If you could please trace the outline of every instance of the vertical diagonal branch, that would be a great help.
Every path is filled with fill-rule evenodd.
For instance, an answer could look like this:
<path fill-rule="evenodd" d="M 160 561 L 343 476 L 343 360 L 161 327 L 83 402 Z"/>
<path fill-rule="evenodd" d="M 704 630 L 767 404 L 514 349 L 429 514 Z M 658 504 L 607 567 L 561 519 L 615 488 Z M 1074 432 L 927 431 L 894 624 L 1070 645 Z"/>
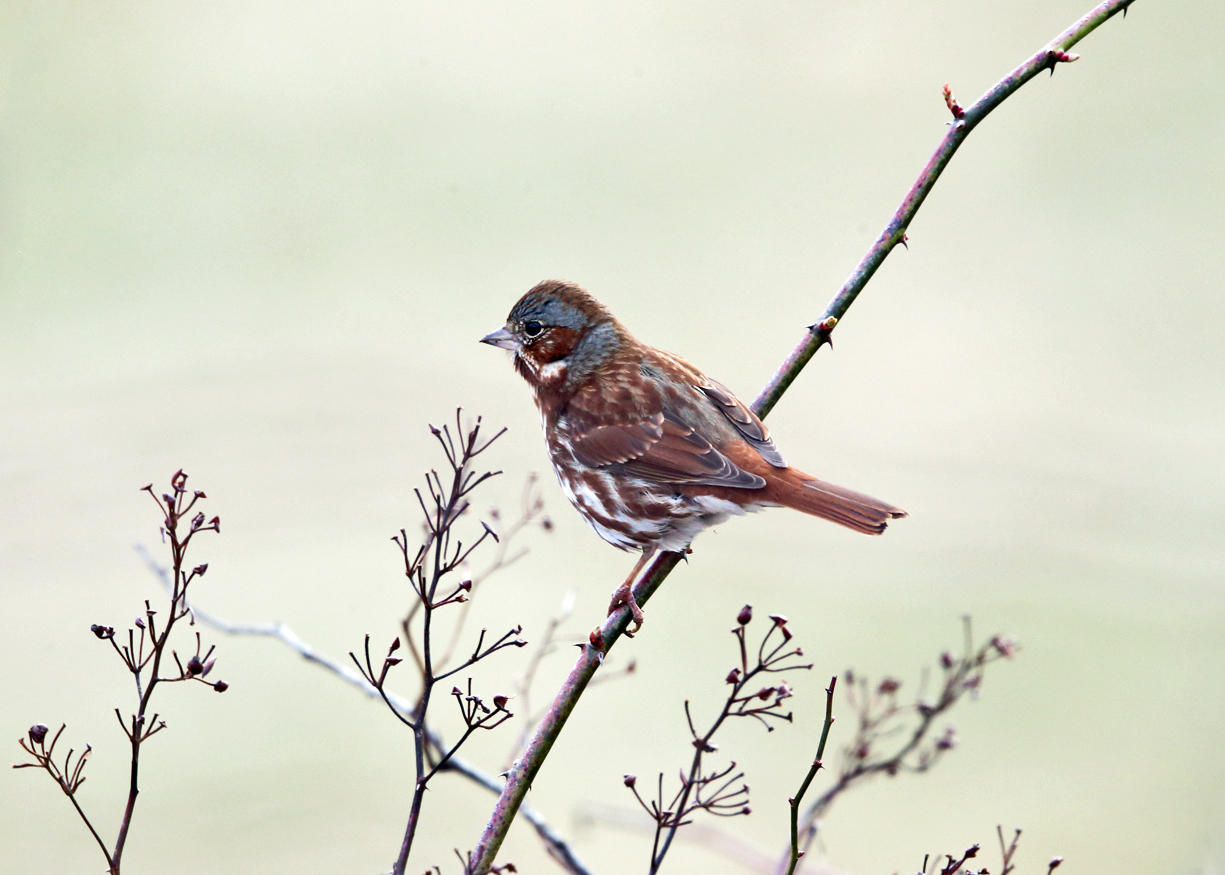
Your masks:
<path fill-rule="evenodd" d="M 753 402 L 752 409 L 764 419 L 819 348 L 829 341 L 831 332 L 895 246 L 905 241 L 905 230 L 962 142 L 979 122 L 1017 90 L 1041 72 L 1078 59 L 1067 51 L 1111 17 L 1126 10 L 1135 0 L 1110 0 L 1100 3 L 1029 58 L 1021 63 L 966 109 L 962 109 L 948 92 L 945 100 L 954 118 L 944 137 L 881 234 L 832 300 Z M 583 647 L 580 657 L 556 695 L 553 705 L 539 724 L 522 755 L 507 772 L 506 786 L 472 855 L 472 871 L 478 875 L 489 870 L 522 801 L 561 730 L 604 657 L 628 625 L 629 611 L 624 609 L 611 616 L 592 635 L 591 645 Z M 683 556 L 678 552 L 661 552 L 645 567 L 633 591 L 638 604 L 644 605 Z"/>

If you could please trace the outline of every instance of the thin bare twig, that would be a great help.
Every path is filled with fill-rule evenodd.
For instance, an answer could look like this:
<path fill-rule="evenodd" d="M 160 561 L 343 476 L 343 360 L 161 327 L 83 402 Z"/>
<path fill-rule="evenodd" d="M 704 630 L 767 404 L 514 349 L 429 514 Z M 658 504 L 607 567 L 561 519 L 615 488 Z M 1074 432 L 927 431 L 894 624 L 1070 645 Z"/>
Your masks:
<path fill-rule="evenodd" d="M 790 858 L 786 875 L 793 875 L 800 859 L 805 852 L 800 849 L 798 835 L 798 816 L 801 802 L 817 772 L 822 768 L 825 748 L 834 721 L 833 712 L 833 700 L 837 679 L 835 675 L 826 691 L 826 707 L 825 716 L 817 750 L 812 764 L 795 795 L 788 800 L 790 811 Z"/>
<path fill-rule="evenodd" d="M 729 690 L 722 707 L 705 732 L 695 729 L 688 699 L 683 705 L 694 751 L 688 771 L 680 773 L 680 787 L 669 802 L 664 803 L 661 774 L 656 800 L 648 804 L 638 793 L 634 776 L 627 775 L 625 781 L 642 808 L 656 823 L 649 872 L 653 875 L 659 871 L 680 827 L 690 823 L 689 816 L 700 810 L 723 817 L 749 814 L 748 787 L 743 783 L 744 773 L 731 775 L 735 762 L 725 769 L 712 772 L 704 771 L 704 756 L 715 751 L 714 737 L 728 718 L 746 717 L 758 720 L 767 731 L 773 731 L 773 721 L 791 722 L 792 712 L 782 710 L 782 704 L 792 696 L 791 687 L 784 681 L 756 688 L 755 678 L 791 670 L 810 670 L 813 665 L 798 662 L 804 651 L 790 643 L 793 636 L 783 615 L 770 615 L 771 624 L 761 639 L 752 660 L 746 642 L 747 628 L 753 617 L 752 607 L 746 604 L 738 613 L 732 632 L 737 641 L 738 661 L 725 678 Z"/>
<path fill-rule="evenodd" d="M 160 532 L 170 551 L 171 566 L 163 573 L 170 602 L 162 620 L 148 599 L 141 614 L 126 631 L 126 644 L 116 643 L 114 627 L 94 623 L 90 630 L 97 639 L 106 641 L 133 679 L 136 695 L 136 709 L 126 717 L 117 707 L 113 710 L 129 746 L 128 793 L 113 847 L 108 848 L 75 796 L 84 781 L 83 771 L 91 749 L 88 744 L 73 763 L 74 750 L 70 750 L 61 769 L 54 760 L 53 751 L 65 727 L 61 725 L 48 747 L 45 743 L 47 728 L 40 724 L 32 727 L 19 745 L 34 761 L 18 764 L 14 768 L 39 767 L 59 785 L 106 858 L 109 874 L 119 875 L 139 793 L 140 762 L 144 743 L 164 729 L 167 723 L 150 706 L 156 688 L 162 683 L 197 682 L 223 693 L 229 686 L 223 681 L 206 680 L 215 665 L 214 648 L 204 648 L 200 634 L 196 632 L 194 652 L 184 660 L 171 646 L 171 636 L 177 622 L 189 617 L 187 594 L 189 586 L 207 572 L 207 562 L 189 568 L 186 555 L 196 534 L 221 531 L 219 517 L 206 518 L 195 506 L 207 496 L 201 490 L 187 491 L 188 475 L 180 469 L 171 476 L 169 492 L 156 494 L 151 483 L 143 487 L 158 508 L 161 519 Z M 173 660 L 178 674 L 162 671 Z"/>
<path fill-rule="evenodd" d="M 417 703 L 388 689 L 380 691 L 357 669 L 320 651 L 304 640 L 288 625 L 282 622 L 235 622 L 203 609 L 194 601 L 183 600 L 183 607 L 202 625 L 230 635 L 265 637 L 276 641 L 308 662 L 317 666 L 366 696 L 383 701 L 398 717 L 409 719 Z M 502 791 L 502 782 L 478 768 L 455 752 L 456 745 L 448 745 L 427 724 L 424 728 L 430 751 L 438 753 L 429 757 L 431 770 L 458 774 L 496 795 Z M 573 875 L 590 875 L 590 871 L 570 845 L 538 810 L 526 803 L 522 809 L 524 818 L 531 824 L 551 857 Z M 171 572 L 158 561 L 144 545 L 137 544 L 134 549 L 147 568 L 170 593 Z M 524 530 L 528 524 L 539 521 L 534 515 L 521 525 L 522 518 L 511 525 L 499 544 L 502 561 L 496 558 L 480 577 L 486 578 L 496 570 L 510 564 L 505 547 L 511 539 L 506 535 Z M 439 763 L 445 751 L 451 751 L 450 756 Z"/>

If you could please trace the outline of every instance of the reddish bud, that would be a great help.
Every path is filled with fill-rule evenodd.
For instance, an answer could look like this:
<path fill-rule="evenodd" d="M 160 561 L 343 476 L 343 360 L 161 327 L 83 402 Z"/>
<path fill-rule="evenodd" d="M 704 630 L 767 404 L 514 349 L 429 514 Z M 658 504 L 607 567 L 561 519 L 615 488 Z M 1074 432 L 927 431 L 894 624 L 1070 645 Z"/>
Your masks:
<path fill-rule="evenodd" d="M 453 686 L 453 687 L 450 693 L 453 696 L 462 697 L 463 693 L 457 686 Z"/>
<path fill-rule="evenodd" d="M 949 750 L 956 746 L 957 738 L 954 727 L 948 726 L 935 745 L 937 750 L 944 751 Z"/>
<path fill-rule="evenodd" d="M 90 628 L 92 633 L 98 638 L 102 640 L 107 640 L 112 639 L 114 635 L 114 631 L 113 627 L 97 624 L 93 624 Z"/>
<path fill-rule="evenodd" d="M 143 620 L 138 617 L 134 622 L 135 627 L 141 629 L 145 629 L 145 624 Z"/>
<path fill-rule="evenodd" d="M 540 523 L 541 527 L 547 532 L 551 532 L 554 527 L 552 520 L 548 517 L 543 517 Z"/>
<path fill-rule="evenodd" d="M 946 83 L 943 87 L 943 95 L 948 109 L 955 119 L 962 119 L 965 114 L 964 110 L 959 104 L 953 95 L 950 84 Z"/>
<path fill-rule="evenodd" d="M 402 662 L 402 659 L 397 657 L 392 657 L 388 656 L 390 657 L 385 658 L 385 664 L 390 667 L 394 667 Z"/>
<path fill-rule="evenodd" d="M 952 668 L 955 663 L 953 656 L 947 651 L 940 654 L 940 664 L 943 669 L 948 670 Z"/>
<path fill-rule="evenodd" d="M 1011 640 L 997 635 L 991 639 L 991 643 L 994 649 L 1002 656 L 1006 658 L 1011 658 L 1014 654 L 1016 650 L 1016 644 Z"/>
<path fill-rule="evenodd" d="M 213 686 L 216 692 L 221 693 L 225 692 L 228 688 L 228 684 L 223 681 L 217 681 Z"/>
<path fill-rule="evenodd" d="M 200 490 L 196 490 L 193 494 L 195 499 L 203 499 L 207 498 L 206 493 Z"/>
<path fill-rule="evenodd" d="M 203 512 L 199 512 L 191 519 L 191 527 L 193 530 L 198 529 L 204 524 L 205 517 Z"/>
<path fill-rule="evenodd" d="M 1059 857 L 1055 857 L 1051 859 L 1048 865 L 1048 872 L 1055 869 L 1059 867 L 1063 861 L 1063 858 Z"/>
<path fill-rule="evenodd" d="M 194 677 L 201 674 L 204 668 L 203 663 L 198 655 L 194 655 L 187 661 L 186 671 L 189 676 Z"/>
<path fill-rule="evenodd" d="M 466 592 L 470 592 L 472 588 L 472 580 L 464 580 L 458 585 L 458 589 L 462 590 Z"/>
<path fill-rule="evenodd" d="M 203 563 L 193 568 L 193 573 L 197 576 L 203 576 L 206 572 L 208 568 L 208 563 Z"/>
<path fill-rule="evenodd" d="M 433 436 L 437 437 L 441 435 L 440 429 L 430 423 L 429 428 L 430 432 Z"/>
<path fill-rule="evenodd" d="M 177 490 L 182 490 L 185 486 L 187 475 L 181 468 L 172 477 L 172 487 Z"/>
<path fill-rule="evenodd" d="M 623 782 L 626 787 L 631 788 L 635 787 L 636 783 L 636 776 L 631 774 L 625 774 L 623 780 Z M 46 727 L 43 727 L 45 732 Z"/>
<path fill-rule="evenodd" d="M 751 605 L 746 604 L 739 612 L 737 616 L 737 623 L 742 626 L 748 625 L 752 618 L 752 609 Z"/>
<path fill-rule="evenodd" d="M 494 707 L 498 710 L 506 710 L 506 706 L 508 702 L 509 698 L 507 695 L 495 695 L 493 698 Z"/>
<path fill-rule="evenodd" d="M 214 516 L 208 523 L 215 528 L 218 533 L 220 532 L 220 523 L 219 516 Z"/>
<path fill-rule="evenodd" d="M 389 647 L 388 654 L 393 653 L 399 649 L 401 645 L 401 640 L 397 637 L 393 641 Z"/>
<path fill-rule="evenodd" d="M 44 741 L 49 730 L 47 726 L 42 724 L 35 724 L 29 728 L 28 735 L 32 743 L 36 745 L 41 745 Z"/>
<path fill-rule="evenodd" d="M 726 677 L 726 683 L 734 685 L 740 681 L 740 669 L 736 668 L 733 668 Z"/>
<path fill-rule="evenodd" d="M 878 687 L 878 693 L 890 695 L 896 693 L 900 686 L 900 681 L 893 678 L 885 678 L 880 683 Z"/>

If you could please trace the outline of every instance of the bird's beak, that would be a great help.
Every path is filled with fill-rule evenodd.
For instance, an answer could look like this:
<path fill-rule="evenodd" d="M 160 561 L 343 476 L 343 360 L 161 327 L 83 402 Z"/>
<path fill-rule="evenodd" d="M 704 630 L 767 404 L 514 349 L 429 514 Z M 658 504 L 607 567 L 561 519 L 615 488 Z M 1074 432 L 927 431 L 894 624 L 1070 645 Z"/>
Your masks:
<path fill-rule="evenodd" d="M 515 351 L 518 345 L 513 335 L 504 326 L 482 338 L 480 342 L 504 349 Z"/>

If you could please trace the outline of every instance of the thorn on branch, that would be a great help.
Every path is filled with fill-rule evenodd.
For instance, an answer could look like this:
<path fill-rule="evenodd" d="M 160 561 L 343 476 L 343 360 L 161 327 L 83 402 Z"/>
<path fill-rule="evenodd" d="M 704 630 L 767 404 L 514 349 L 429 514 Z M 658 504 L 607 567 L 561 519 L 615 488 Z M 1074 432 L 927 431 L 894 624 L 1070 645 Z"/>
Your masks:
<path fill-rule="evenodd" d="M 817 337 L 818 344 L 817 349 L 824 345 L 828 345 L 832 348 L 832 331 L 838 322 L 838 318 L 834 316 L 830 316 L 808 327 L 809 332 L 813 334 Z M 751 620 L 751 610 L 749 616 Z"/>
<path fill-rule="evenodd" d="M 1061 49 L 1053 47 L 1047 50 L 1045 64 L 1052 77 L 1057 63 L 1071 63 L 1079 60 L 1080 54 L 1070 53 Z"/>

